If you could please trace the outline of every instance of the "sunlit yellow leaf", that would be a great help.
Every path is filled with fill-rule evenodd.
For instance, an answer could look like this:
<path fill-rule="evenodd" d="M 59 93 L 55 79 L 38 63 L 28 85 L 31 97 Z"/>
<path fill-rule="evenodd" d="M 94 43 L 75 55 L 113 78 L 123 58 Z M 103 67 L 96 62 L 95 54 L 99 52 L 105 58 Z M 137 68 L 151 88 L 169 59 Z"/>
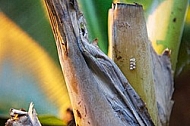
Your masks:
<path fill-rule="evenodd" d="M 30 102 L 34 102 L 38 113 L 41 114 L 51 114 L 57 116 L 62 117 L 63 113 L 66 108 L 70 107 L 70 103 L 63 77 L 62 73 L 60 69 L 42 48 L 30 37 L 4 14 L 0 11 L 0 115 L 8 115 L 9 109 L 13 107 L 16 108 L 27 107 Z"/>

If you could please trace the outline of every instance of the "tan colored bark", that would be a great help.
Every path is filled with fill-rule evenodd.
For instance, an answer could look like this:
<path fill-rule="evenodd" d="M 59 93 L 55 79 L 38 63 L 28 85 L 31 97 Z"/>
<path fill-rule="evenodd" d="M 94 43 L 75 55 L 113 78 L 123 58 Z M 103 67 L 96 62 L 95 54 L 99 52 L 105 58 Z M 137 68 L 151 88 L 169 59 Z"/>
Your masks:
<path fill-rule="evenodd" d="M 134 88 L 135 90 L 140 96 L 146 104 L 146 105 L 151 116 L 155 124 L 157 124 L 158 120 L 159 120 L 155 93 L 155 87 L 153 75 L 152 70 L 153 72 L 153 68 L 151 64 L 152 61 L 151 58 L 150 44 L 149 43 L 147 34 L 146 25 L 144 18 L 142 6 L 136 5 L 119 4 L 115 4 L 113 8 L 110 10 L 112 14 L 109 15 L 113 20 L 109 27 L 110 27 L 110 35 L 109 50 L 110 56 L 119 67 Z M 130 61 L 130 60 L 134 60 L 134 61 Z"/>
<path fill-rule="evenodd" d="M 171 69 L 171 65 L 169 60 L 168 55 L 158 56 L 154 51 L 148 39 L 146 24 L 144 17 L 143 10 L 142 6 L 136 4 L 132 5 L 122 4 L 114 4 L 112 9 L 109 10 L 109 52 L 108 54 L 114 61 L 119 67 L 136 91 L 140 96 L 146 104 L 147 107 L 153 121 L 157 125 L 168 125 L 170 114 L 172 107 L 173 102 L 171 100 L 172 95 L 173 91 L 173 83 Z M 164 52 L 167 53 L 168 51 Z"/>

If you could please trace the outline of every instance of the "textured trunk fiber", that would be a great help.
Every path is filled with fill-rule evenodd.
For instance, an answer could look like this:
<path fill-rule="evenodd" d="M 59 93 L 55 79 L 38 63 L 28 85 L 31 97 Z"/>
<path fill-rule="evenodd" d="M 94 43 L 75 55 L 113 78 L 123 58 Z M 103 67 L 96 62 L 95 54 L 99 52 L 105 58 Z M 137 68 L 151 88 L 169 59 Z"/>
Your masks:
<path fill-rule="evenodd" d="M 135 91 L 131 86 L 128 81 L 114 62 L 110 59 L 102 52 L 99 49 L 96 45 L 90 44 L 88 39 L 85 21 L 82 14 L 79 10 L 76 0 L 45 0 L 53 31 L 56 41 L 60 62 L 68 90 L 72 105 L 77 126 L 86 126 L 90 125 L 95 126 L 115 126 L 134 125 L 149 126 L 154 125 L 147 111 L 146 107 L 144 103 Z M 152 64 L 151 59 L 151 55 L 149 51 L 147 60 L 150 66 Z M 152 93 L 153 98 L 155 100 L 154 88 L 151 87 L 152 91 L 147 93 Z M 141 48 L 150 51 L 150 46 L 148 43 L 146 48 Z M 156 103 L 153 99 L 154 109 L 149 111 L 156 110 L 155 105 Z M 150 72 L 154 71 L 152 68 Z"/>
<path fill-rule="evenodd" d="M 144 18 L 142 6 L 137 5 L 115 4 L 113 8 L 109 10 L 111 11 L 109 16 L 113 19 L 108 20 L 113 23 L 110 24 L 110 46 L 109 50 L 110 56 L 119 67 L 134 88 L 135 90 L 140 96 L 145 103 L 154 122 L 158 122 L 158 113 L 155 95 L 155 88 L 153 75 L 152 70 L 153 72 L 153 68 L 151 64 L 151 58 L 150 43 L 149 43 L 147 34 L 146 25 Z"/>

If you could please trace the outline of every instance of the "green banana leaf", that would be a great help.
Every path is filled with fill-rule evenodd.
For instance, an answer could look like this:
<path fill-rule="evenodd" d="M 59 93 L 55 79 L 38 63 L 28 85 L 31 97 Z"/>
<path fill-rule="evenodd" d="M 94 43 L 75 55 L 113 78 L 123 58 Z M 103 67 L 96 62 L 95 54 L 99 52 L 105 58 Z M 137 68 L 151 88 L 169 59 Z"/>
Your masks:
<path fill-rule="evenodd" d="M 92 42 L 95 39 L 99 40 L 98 41 L 99 48 L 104 52 L 107 53 L 108 49 L 108 28 L 107 24 L 108 20 L 108 9 L 111 8 L 112 0 L 103 0 L 105 1 L 99 0 L 95 0 L 97 1 L 91 0 L 78 0 L 80 7 L 83 10 L 84 16 L 87 21 L 87 28 L 89 32 L 89 37 Z"/>
<path fill-rule="evenodd" d="M 181 74 L 185 76 L 185 74 L 188 74 L 190 70 L 190 35 L 189 37 L 190 33 L 190 7 L 189 5 L 186 18 L 185 23 L 184 29 L 182 37 L 182 39 L 179 51 L 178 60 L 176 71 L 176 72 L 175 76 L 177 77 Z M 189 1 L 190 3 L 190 0 Z"/>

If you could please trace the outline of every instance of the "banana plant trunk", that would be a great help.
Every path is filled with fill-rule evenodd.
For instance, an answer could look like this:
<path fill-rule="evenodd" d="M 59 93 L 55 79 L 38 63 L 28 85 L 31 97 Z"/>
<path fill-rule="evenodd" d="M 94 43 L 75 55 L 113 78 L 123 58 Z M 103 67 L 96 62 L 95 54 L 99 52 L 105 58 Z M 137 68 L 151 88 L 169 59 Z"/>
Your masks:
<path fill-rule="evenodd" d="M 171 68 L 168 56 L 168 51 L 165 52 L 163 56 L 157 56 L 148 42 L 145 24 L 142 19 L 142 6 L 136 5 L 124 6 L 128 8 L 131 15 L 128 20 L 130 20 L 115 26 L 112 33 L 114 34 L 112 43 L 119 42 L 119 34 L 126 32 L 118 32 L 117 29 L 121 31 L 120 26 L 125 28 L 129 26 L 132 29 L 138 27 L 134 27 L 135 23 L 131 24 L 132 20 L 137 20 L 136 25 L 139 26 L 142 22 L 142 29 L 137 34 L 130 31 L 132 36 L 131 38 L 131 42 L 135 42 L 132 39 L 136 38 L 135 35 L 140 35 L 133 47 L 134 57 L 130 57 L 132 53 L 127 57 L 126 62 L 132 63 L 132 66 L 129 65 L 130 72 L 134 72 L 135 77 L 132 79 L 135 79 L 134 83 L 142 84 L 140 87 L 143 95 L 143 101 L 140 96 L 139 96 L 116 64 L 101 51 L 96 44 L 90 44 L 86 27 L 86 23 L 82 13 L 80 11 L 76 0 L 45 0 L 46 5 L 50 19 L 51 24 L 57 47 L 60 62 L 72 105 L 77 126 L 110 126 L 139 125 L 143 126 L 162 125 L 167 125 L 168 119 L 168 111 L 170 112 L 172 104 L 168 105 L 165 100 L 171 100 L 171 95 L 173 91 L 172 84 Z M 123 8 L 123 4 L 115 4 L 112 9 L 117 13 L 113 16 L 115 17 L 119 16 L 117 11 L 115 10 Z M 164 88 L 165 84 L 168 84 L 171 89 L 165 93 L 156 93 L 163 90 L 161 89 L 157 90 L 156 88 Z M 140 12 L 141 17 L 135 17 Z M 117 20 L 113 20 L 113 24 L 117 23 Z M 137 59 L 138 66 L 134 66 Z M 140 42 L 141 37 L 143 40 L 142 45 Z M 112 44 L 114 49 L 116 44 Z M 132 46 L 129 46 L 128 49 L 129 51 Z M 142 58 L 146 58 L 140 63 Z M 141 58 L 141 52 L 144 52 Z M 143 103 L 144 99 L 147 104 Z M 160 66 L 162 68 L 157 71 Z M 149 96 L 151 100 L 147 100 Z M 147 79 L 144 75 L 147 74 Z M 139 50 L 140 52 L 134 53 Z M 170 108 L 164 109 L 169 106 Z M 146 64 L 149 67 L 145 67 Z M 141 69 L 144 67 L 147 69 Z M 137 79 L 143 79 L 140 81 Z M 153 114 L 149 115 L 149 112 Z M 138 46 L 143 46 L 139 48 Z M 121 56 L 116 58 L 123 57 Z"/>
<path fill-rule="evenodd" d="M 153 121 L 156 125 L 168 125 L 171 111 L 172 110 L 173 102 L 171 99 L 173 92 L 173 80 L 170 61 L 169 57 L 170 55 L 170 50 L 166 49 L 165 50 L 162 55 L 158 56 L 152 47 L 147 34 L 146 23 L 144 17 L 143 10 L 142 6 L 137 4 L 133 5 L 119 3 L 117 4 L 113 4 L 113 8 L 109 10 L 109 47 L 108 54 L 111 59 L 118 65 L 120 69 L 133 87 L 143 100 L 145 102 L 150 114 Z"/>

